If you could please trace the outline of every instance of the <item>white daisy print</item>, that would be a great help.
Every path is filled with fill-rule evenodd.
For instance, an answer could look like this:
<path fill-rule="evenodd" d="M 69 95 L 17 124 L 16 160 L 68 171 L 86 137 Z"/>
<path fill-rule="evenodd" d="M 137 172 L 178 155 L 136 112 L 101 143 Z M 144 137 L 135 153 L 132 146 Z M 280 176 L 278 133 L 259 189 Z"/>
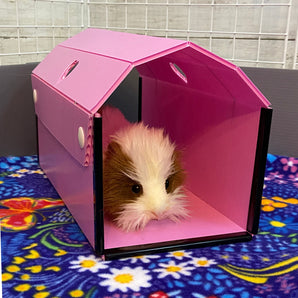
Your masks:
<path fill-rule="evenodd" d="M 70 264 L 73 265 L 68 268 L 73 269 L 78 269 L 78 273 L 79 272 L 89 271 L 93 273 L 97 273 L 99 269 L 104 269 L 108 267 L 106 264 L 109 262 L 104 262 L 99 258 L 97 258 L 93 255 L 89 255 L 88 257 L 84 256 L 79 256 L 77 261 L 71 261 Z"/>
<path fill-rule="evenodd" d="M 18 178 L 24 177 L 24 175 L 23 174 L 15 173 L 13 174 L 8 175 L 9 177 Z"/>
<path fill-rule="evenodd" d="M 179 260 L 182 260 L 184 258 L 189 258 L 193 257 L 190 255 L 193 253 L 189 252 L 186 252 L 182 250 L 183 251 L 176 251 L 170 252 L 165 256 L 167 257 L 171 257 L 171 258 L 173 257 Z"/>
<path fill-rule="evenodd" d="M 175 278 L 176 279 L 178 279 L 182 276 L 180 275 L 190 276 L 191 274 L 191 272 L 190 271 L 195 269 L 196 268 L 192 266 L 188 266 L 188 262 L 181 263 L 177 264 L 172 260 L 173 261 L 169 261 L 169 263 L 160 263 L 159 266 L 163 268 L 154 269 L 153 271 L 155 272 L 159 272 L 159 274 L 157 278 L 163 278 L 169 275 Z"/>
<path fill-rule="evenodd" d="M 119 290 L 123 292 L 127 292 L 128 290 L 132 290 L 136 292 L 139 292 L 141 288 L 146 288 L 151 287 L 151 283 L 148 282 L 153 278 L 147 274 L 150 271 L 145 270 L 141 267 L 131 268 L 126 266 L 121 269 L 111 268 L 110 271 L 112 273 L 99 274 L 99 277 L 106 279 L 99 284 L 102 286 L 108 286 L 108 292 L 112 292 L 116 290 Z"/>
<path fill-rule="evenodd" d="M 213 265 L 218 263 L 212 259 L 208 259 L 205 257 L 201 257 L 199 258 L 193 258 L 191 262 L 193 264 L 198 267 L 210 267 L 210 265 Z"/>
<path fill-rule="evenodd" d="M 135 257 L 120 259 L 123 261 L 129 261 L 129 259 L 132 264 L 134 264 L 138 262 L 139 259 L 142 263 L 150 263 L 152 259 L 156 259 L 161 257 L 157 255 L 141 255 L 139 256 L 133 256 Z"/>

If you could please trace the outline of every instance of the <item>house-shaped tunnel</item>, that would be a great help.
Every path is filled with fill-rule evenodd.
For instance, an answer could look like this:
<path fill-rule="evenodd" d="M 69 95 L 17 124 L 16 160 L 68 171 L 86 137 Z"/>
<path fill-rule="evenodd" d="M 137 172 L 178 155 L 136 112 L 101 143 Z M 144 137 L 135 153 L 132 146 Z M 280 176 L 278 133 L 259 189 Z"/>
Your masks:
<path fill-rule="evenodd" d="M 75 218 L 91 244 L 98 253 L 111 257 L 130 255 L 148 251 L 190 246 L 250 238 L 257 230 L 264 171 L 271 117 L 270 103 L 238 67 L 190 42 L 94 29 L 87 29 L 57 46 L 33 71 L 32 80 L 38 124 L 40 164 Z M 179 223 L 173 223 L 167 220 L 150 222 L 143 231 L 126 233 L 121 231 L 103 217 L 102 199 L 102 159 L 104 127 L 117 127 L 112 123 L 105 123 L 103 108 L 111 103 L 125 114 L 132 115 L 130 121 L 140 120 L 150 126 L 164 128 L 172 140 L 183 153 L 183 163 L 187 176 L 185 186 L 190 218 Z"/>

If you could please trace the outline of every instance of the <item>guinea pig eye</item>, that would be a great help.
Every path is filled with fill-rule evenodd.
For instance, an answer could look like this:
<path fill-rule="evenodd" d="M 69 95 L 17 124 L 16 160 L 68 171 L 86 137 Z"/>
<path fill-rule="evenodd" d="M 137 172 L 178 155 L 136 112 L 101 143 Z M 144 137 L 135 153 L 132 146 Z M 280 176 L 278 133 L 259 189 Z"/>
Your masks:
<path fill-rule="evenodd" d="M 137 194 L 141 192 L 142 186 L 139 184 L 134 184 L 132 187 L 132 191 Z"/>
<path fill-rule="evenodd" d="M 170 183 L 169 179 L 166 179 L 165 184 L 165 189 L 167 190 L 169 187 Z"/>

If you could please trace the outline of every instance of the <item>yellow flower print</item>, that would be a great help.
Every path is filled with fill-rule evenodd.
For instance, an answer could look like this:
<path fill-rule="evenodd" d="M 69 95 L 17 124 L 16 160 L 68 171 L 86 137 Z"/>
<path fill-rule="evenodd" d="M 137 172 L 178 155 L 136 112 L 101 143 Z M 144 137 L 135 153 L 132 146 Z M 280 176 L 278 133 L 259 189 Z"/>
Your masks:
<path fill-rule="evenodd" d="M 230 256 L 228 255 L 222 255 L 221 258 L 226 260 L 230 258 Z"/>
<path fill-rule="evenodd" d="M 263 197 L 262 202 L 262 210 L 266 212 L 270 212 L 275 210 L 277 208 L 284 208 L 288 206 L 288 204 L 298 204 L 298 199 L 292 198 L 285 199 L 275 196 L 277 197 L 273 197 L 270 199 L 266 199 L 268 198 Z"/>
<path fill-rule="evenodd" d="M 41 170 L 32 170 L 31 169 L 30 174 L 38 174 L 42 175 L 45 173 Z"/>
<path fill-rule="evenodd" d="M 36 290 L 38 291 L 42 291 L 42 290 L 46 289 L 46 286 L 42 285 L 38 286 L 36 286 Z"/>
<path fill-rule="evenodd" d="M 6 267 L 6 270 L 9 272 L 14 273 L 20 271 L 20 267 L 15 265 L 8 265 L 10 266 Z"/>
<path fill-rule="evenodd" d="M 125 273 L 126 274 L 120 274 L 114 277 L 114 280 L 119 283 L 126 284 L 131 283 L 134 279 L 133 275 Z"/>
<path fill-rule="evenodd" d="M 3 273 L 2 276 L 2 282 L 8 281 L 9 280 L 13 278 L 13 274 L 9 273 Z"/>
<path fill-rule="evenodd" d="M 22 280 L 30 280 L 30 275 L 28 274 L 23 274 L 21 277 Z"/>
<path fill-rule="evenodd" d="M 58 249 L 56 253 L 55 252 L 54 256 L 61 256 L 66 254 L 68 253 L 64 250 L 60 249 Z"/>
<path fill-rule="evenodd" d="M 40 292 L 35 293 L 33 296 L 33 298 L 45 298 L 49 296 L 50 294 L 50 293 L 46 291 L 42 291 L 46 289 L 46 286 L 44 285 L 39 285 L 35 287 L 35 289 Z"/>
<path fill-rule="evenodd" d="M 184 252 L 176 251 L 172 253 L 174 255 L 172 256 L 179 257 L 183 257 L 184 256 Z"/>
<path fill-rule="evenodd" d="M 50 266 L 52 267 L 48 267 L 44 270 L 47 271 L 51 271 L 58 272 L 62 269 L 60 267 L 56 266 Z"/>
<path fill-rule="evenodd" d="M 35 243 L 32 243 L 32 244 L 28 246 L 23 248 L 25 250 L 33 248 L 37 246 L 39 244 Z"/>
<path fill-rule="evenodd" d="M 30 250 L 28 255 L 25 256 L 25 258 L 30 259 L 36 259 L 40 257 L 40 254 L 35 250 Z"/>
<path fill-rule="evenodd" d="M 30 171 L 27 169 L 21 169 L 16 172 L 23 174 L 23 173 L 27 173 Z"/>
<path fill-rule="evenodd" d="M 72 297 L 83 297 L 84 293 L 82 290 L 78 289 L 76 290 L 72 290 L 74 291 L 69 292 L 69 295 Z"/>
<path fill-rule="evenodd" d="M 15 290 L 19 292 L 25 292 L 29 290 L 30 290 L 31 286 L 30 284 L 21 284 L 19 285 L 14 287 Z"/>
<path fill-rule="evenodd" d="M 133 257 L 137 259 L 141 259 L 145 256 L 144 255 L 140 255 L 139 256 L 135 256 Z"/>
<path fill-rule="evenodd" d="M 45 298 L 49 296 L 51 294 L 48 292 L 40 292 L 35 294 L 34 293 L 33 298 Z"/>
<path fill-rule="evenodd" d="M 25 270 L 28 270 L 32 272 L 30 273 L 38 273 L 42 271 L 42 266 L 40 265 L 34 265 L 36 266 L 26 267 Z"/>
<path fill-rule="evenodd" d="M 270 221 L 270 224 L 274 227 L 282 228 L 282 227 L 286 226 L 286 224 L 282 222 L 278 221 Z"/>
<path fill-rule="evenodd" d="M 244 256 L 241 256 L 242 260 L 246 261 L 250 260 L 250 257 L 246 255 L 242 255 Z"/>
<path fill-rule="evenodd" d="M 27 261 L 24 259 L 24 258 L 16 256 L 15 258 L 14 256 L 14 259 L 12 263 L 17 264 L 21 264 Z"/>

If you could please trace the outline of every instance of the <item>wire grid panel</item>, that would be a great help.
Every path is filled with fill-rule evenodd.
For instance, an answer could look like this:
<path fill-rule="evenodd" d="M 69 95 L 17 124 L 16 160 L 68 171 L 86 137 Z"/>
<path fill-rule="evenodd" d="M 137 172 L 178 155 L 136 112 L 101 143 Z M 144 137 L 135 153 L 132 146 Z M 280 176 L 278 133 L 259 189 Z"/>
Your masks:
<path fill-rule="evenodd" d="M 0 0 L 0 54 L 1 64 L 15 64 L 40 61 L 60 42 L 79 32 L 86 27 L 85 5 L 85 1 L 77 0 L 66 1 L 20 0 Z"/>
<path fill-rule="evenodd" d="M 1 52 L 0 56 L 2 64 L 22 63 L 30 61 L 39 61 L 58 43 L 87 27 L 104 28 L 114 30 L 189 40 L 240 66 L 248 66 L 290 68 L 298 69 L 297 61 L 298 35 L 298 1 L 294 0 L 89 0 L 12 0 L 8 1 L 0 0 L 0 44 Z"/>

